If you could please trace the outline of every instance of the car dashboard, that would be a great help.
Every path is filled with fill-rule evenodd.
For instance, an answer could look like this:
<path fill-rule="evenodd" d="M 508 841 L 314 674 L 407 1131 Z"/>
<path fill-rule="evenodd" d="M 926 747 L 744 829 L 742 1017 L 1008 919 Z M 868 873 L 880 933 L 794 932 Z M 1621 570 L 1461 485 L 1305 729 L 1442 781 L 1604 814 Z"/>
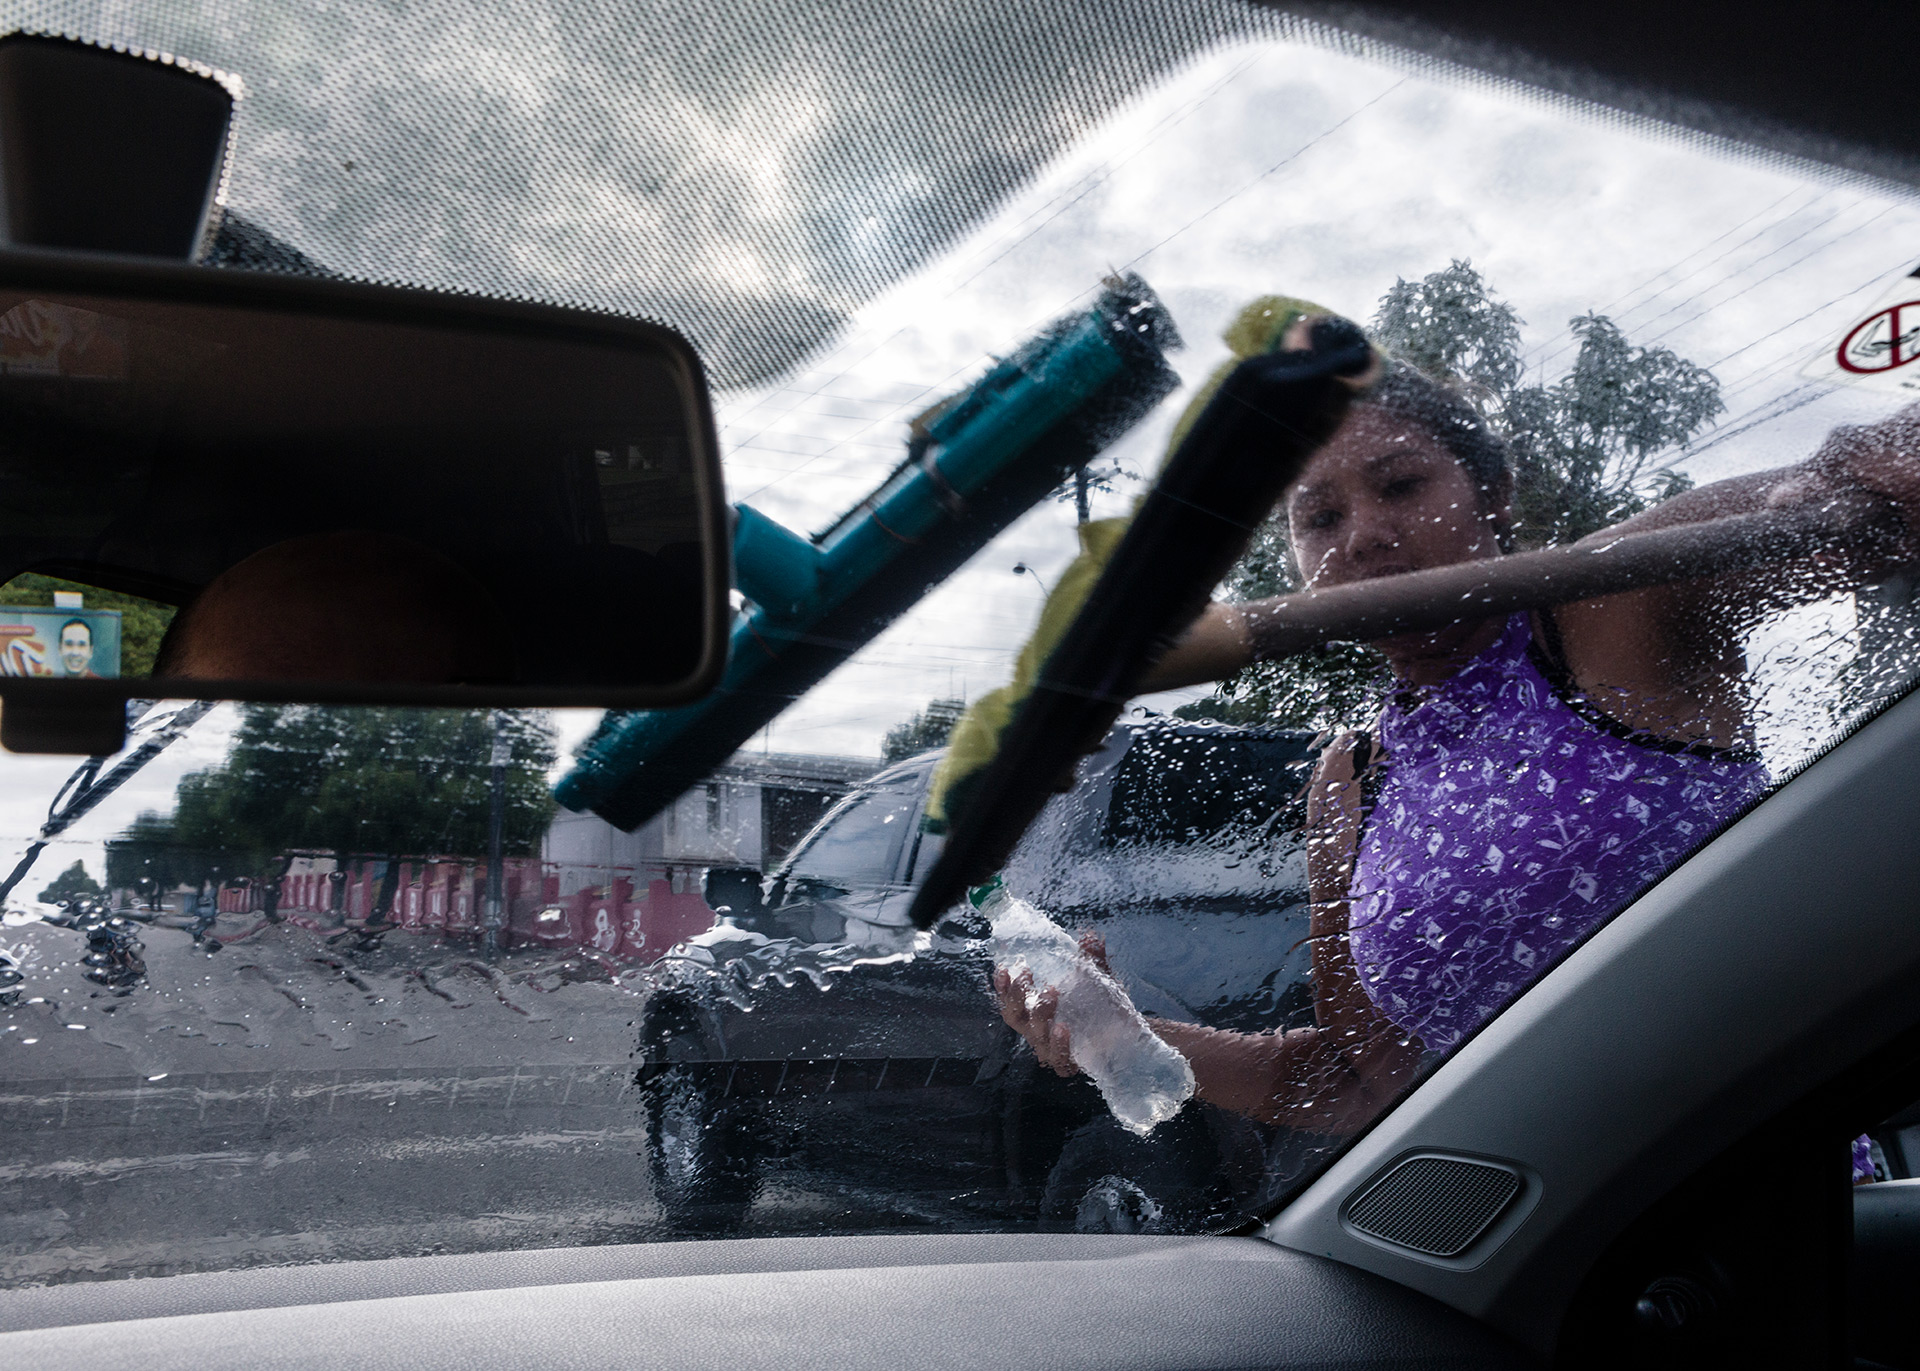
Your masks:
<path fill-rule="evenodd" d="M 663 1364 L 730 1371 L 818 1366 L 853 1368 L 960 1362 L 1017 1371 L 1075 1368 L 1297 1368 L 1384 1363 L 1409 1368 L 1530 1366 L 1514 1345 L 1449 1308 L 1373 1275 L 1251 1238 L 1002 1235 L 734 1240 L 400 1259 L 11 1291 L 0 1296 L 0 1356 L 46 1371 L 131 1363 L 156 1371 L 194 1371 L 212 1365 L 299 1368 L 539 1366 L 583 1370 Z"/>

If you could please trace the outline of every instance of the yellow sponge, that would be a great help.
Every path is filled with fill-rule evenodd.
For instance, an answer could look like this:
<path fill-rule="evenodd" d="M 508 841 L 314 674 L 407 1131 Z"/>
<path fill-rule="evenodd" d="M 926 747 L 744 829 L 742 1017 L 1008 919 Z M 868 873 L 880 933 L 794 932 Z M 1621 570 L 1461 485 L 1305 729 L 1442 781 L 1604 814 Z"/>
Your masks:
<path fill-rule="evenodd" d="M 957 790 L 964 791 L 965 782 L 983 771 L 996 753 L 1002 733 L 1034 686 L 1044 664 L 1078 614 L 1132 522 L 1129 516 L 1090 522 L 1079 527 L 1080 550 L 1047 599 L 1034 632 L 1017 657 L 1012 682 L 973 701 L 953 729 L 946 753 L 933 776 L 923 825 L 930 833 L 946 832 Z M 1241 360 L 1276 350 L 1288 327 L 1300 317 L 1332 313 L 1308 300 L 1269 294 L 1244 306 L 1222 337 L 1234 355 L 1215 369 L 1195 394 L 1173 428 L 1162 464 L 1179 446 L 1201 413 Z"/>

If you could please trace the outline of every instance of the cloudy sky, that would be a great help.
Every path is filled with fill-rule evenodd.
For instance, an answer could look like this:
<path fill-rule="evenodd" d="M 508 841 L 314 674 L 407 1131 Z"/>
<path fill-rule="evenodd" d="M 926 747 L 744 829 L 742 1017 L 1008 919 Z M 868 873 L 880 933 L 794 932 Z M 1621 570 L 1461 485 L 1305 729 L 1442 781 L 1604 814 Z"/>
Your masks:
<path fill-rule="evenodd" d="M 733 342 L 720 404 L 730 495 L 805 533 L 856 503 L 900 458 L 906 420 L 967 381 L 1050 319 L 1086 304 L 1109 269 L 1138 270 L 1166 301 L 1188 343 L 1173 361 L 1191 383 L 1225 355 L 1217 334 L 1242 302 L 1264 291 L 1303 294 L 1363 320 L 1396 277 L 1416 277 L 1466 257 L 1521 314 L 1531 367 L 1551 381 L 1570 363 L 1566 321 L 1591 309 L 1613 316 L 1636 343 L 1669 346 L 1720 376 L 1729 412 L 1678 463 L 1702 481 L 1807 455 L 1828 427 L 1888 413 L 1891 396 L 1802 381 L 1800 367 L 1920 258 L 1920 204 L 1890 192 L 1813 179 L 1807 173 L 1291 40 L 1277 26 L 1222 20 L 1109 98 L 1083 100 L 1036 150 L 1001 151 L 954 195 L 970 204 L 963 226 L 899 244 L 940 175 L 911 165 L 837 201 L 830 290 L 759 250 L 791 231 L 728 229 L 695 270 L 741 273 L 781 300 L 782 352 Z M 1000 683 L 1040 604 L 1039 585 L 1010 571 L 1025 562 L 1049 585 L 1074 551 L 1071 505 L 1041 505 L 755 741 L 772 749 L 874 755 L 885 730 L 937 695 L 976 695 Z M 578 299 L 596 237 L 645 217 L 584 153 L 500 194 L 509 222 L 496 241 L 464 224 L 432 263 L 387 275 Z M 245 170 L 249 150 L 281 168 L 315 160 L 326 120 L 283 117 L 295 62 L 258 35 L 237 47 L 218 6 L 199 25 L 213 61 L 239 71 L 254 54 L 272 79 L 242 70 L 257 111 L 242 128 L 234 202 L 316 257 L 370 274 L 366 201 L 304 181 L 301 194 Z M 179 774 L 218 759 L 228 725 L 224 709 L 43 858 L 30 887 L 79 856 L 99 872 L 99 842 L 145 808 L 166 807 Z M 0 849 L 23 848 L 72 761 L 0 757 Z M 769 117 L 780 130 L 729 154 L 777 189 L 783 157 L 815 156 L 804 133 L 823 122 L 794 106 Z M 565 73 L 505 56 L 487 98 L 537 124 Z M 1153 468 L 1182 393 L 1119 444 L 1115 455 L 1136 472 Z M 727 293 L 715 287 L 690 306 L 685 326 L 699 338 Z M 728 193 L 739 224 L 752 219 L 751 177 Z M 644 282 L 622 299 L 674 317 Z M 349 105 L 366 92 L 341 76 L 329 98 Z M 400 242 L 410 222 L 398 208 L 379 242 Z M 1132 489 L 1098 499 L 1097 514 L 1121 511 Z M 569 738 L 591 726 L 583 713 L 561 720 Z M 631 93 L 602 113 L 617 131 Z M 860 276 L 861 251 L 892 265 Z"/>
<path fill-rule="evenodd" d="M 721 408 L 733 495 L 806 532 L 857 501 L 898 456 L 905 420 L 1055 315 L 1085 303 L 1107 268 L 1139 270 L 1166 301 L 1188 343 L 1175 364 L 1192 383 L 1226 356 L 1217 335 L 1243 302 L 1266 290 L 1304 295 L 1364 320 L 1391 283 L 1468 258 L 1522 315 L 1530 367 L 1550 382 L 1571 364 L 1566 321 L 1591 309 L 1610 314 L 1639 345 L 1661 344 L 1712 368 L 1722 381 L 1728 413 L 1676 463 L 1702 481 L 1799 459 L 1836 423 L 1868 420 L 1898 403 L 1888 396 L 1802 382 L 1804 361 L 1920 258 L 1920 205 L 1593 122 L 1566 111 L 1454 86 L 1282 40 L 1223 45 L 1116 114 L 941 259 L 865 307 L 839 344 L 780 384 L 725 395 Z M 1037 608 L 1039 589 L 1009 569 L 1022 561 L 1049 580 L 1073 555 L 1071 508 L 1041 506 L 769 730 L 773 748 L 865 752 L 906 706 L 945 692 L 976 694 L 997 684 Z M 1150 471 L 1185 394 L 1169 400 L 1116 450 L 1129 468 Z M 1126 494 L 1104 500 L 1104 513 L 1122 509 Z"/>

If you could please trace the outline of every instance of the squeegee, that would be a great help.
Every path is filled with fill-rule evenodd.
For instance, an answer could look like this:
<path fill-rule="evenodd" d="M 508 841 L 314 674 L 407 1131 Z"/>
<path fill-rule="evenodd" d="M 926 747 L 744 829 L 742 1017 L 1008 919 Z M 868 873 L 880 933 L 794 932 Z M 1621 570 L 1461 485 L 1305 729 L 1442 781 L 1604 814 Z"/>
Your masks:
<path fill-rule="evenodd" d="M 728 670 L 716 690 L 696 705 L 666 710 L 609 713 L 554 790 L 567 809 L 595 812 L 622 829 L 632 829 L 658 813 L 956 570 L 986 543 L 1134 425 L 1179 383 L 1164 354 L 1180 344 L 1172 322 L 1144 280 L 1133 274 L 1108 279 L 1093 305 L 1055 321 L 967 387 L 914 420 L 904 460 L 865 498 L 813 538 L 802 537 L 746 504 L 735 506 L 733 553 L 736 586 L 748 602 L 734 620 Z"/>

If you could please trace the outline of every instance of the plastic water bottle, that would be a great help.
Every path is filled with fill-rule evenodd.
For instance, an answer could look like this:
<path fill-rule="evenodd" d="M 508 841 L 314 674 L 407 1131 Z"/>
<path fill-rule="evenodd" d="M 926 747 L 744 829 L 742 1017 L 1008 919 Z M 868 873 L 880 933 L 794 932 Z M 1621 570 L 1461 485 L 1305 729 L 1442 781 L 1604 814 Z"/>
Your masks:
<path fill-rule="evenodd" d="M 1142 1137 L 1176 1114 L 1195 1089 L 1194 1075 L 1186 1057 L 1155 1035 L 1123 989 L 1082 951 L 1074 937 L 1026 902 L 1016 899 L 996 880 L 972 892 L 974 906 L 990 920 L 997 964 L 1011 973 L 1024 969 L 1032 974 L 1029 1008 L 1049 987 L 1058 991 L 1057 1021 L 1068 1028 L 1073 1062 L 1092 1079 L 1116 1120 Z"/>

